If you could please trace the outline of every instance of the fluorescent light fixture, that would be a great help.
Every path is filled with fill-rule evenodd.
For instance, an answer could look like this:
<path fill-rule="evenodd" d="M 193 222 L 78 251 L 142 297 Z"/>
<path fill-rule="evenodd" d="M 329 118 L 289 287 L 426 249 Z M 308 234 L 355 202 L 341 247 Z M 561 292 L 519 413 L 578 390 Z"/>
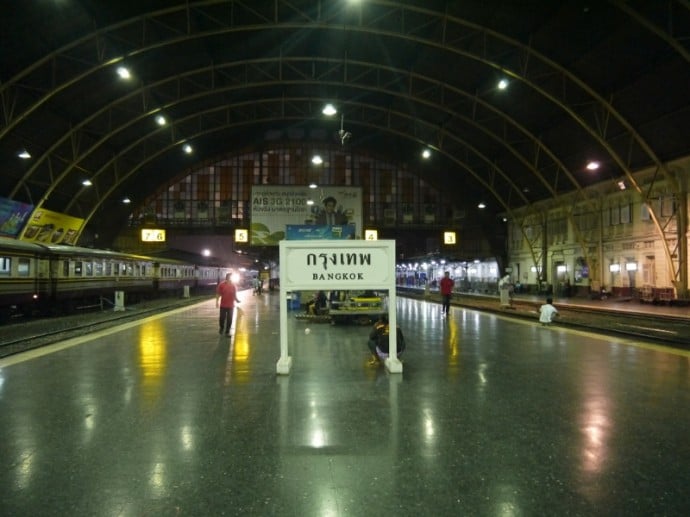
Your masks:
<path fill-rule="evenodd" d="M 620 264 L 610 264 L 609 267 L 609 271 L 613 273 L 616 273 L 620 271 Z"/>
<path fill-rule="evenodd" d="M 82 181 L 82 185 L 88 187 L 88 186 L 92 186 L 92 182 L 88 179 L 86 179 Z"/>
<path fill-rule="evenodd" d="M 424 149 L 422 152 L 422 157 L 425 159 L 429 159 L 431 155 L 431 151 L 428 149 Z"/>
<path fill-rule="evenodd" d="M 501 79 L 498 83 L 497 87 L 498 87 L 499 90 L 505 90 L 508 86 L 508 81 L 505 79 Z"/>
<path fill-rule="evenodd" d="M 620 190 L 626 190 L 626 186 L 625 181 L 621 180 L 622 181 L 618 181 L 617 184 Z"/>
<path fill-rule="evenodd" d="M 309 184 L 309 188 L 311 189 L 315 189 L 319 187 L 318 186 L 316 183 L 313 182 Z"/>
<path fill-rule="evenodd" d="M 311 198 L 307 200 L 306 204 L 310 206 L 313 205 L 314 205 L 314 203 L 313 198 L 312 200 Z"/>
<path fill-rule="evenodd" d="M 311 161 L 315 165 L 321 165 L 323 162 L 323 160 L 321 156 L 319 155 L 314 155 Z"/>
<path fill-rule="evenodd" d="M 534 273 L 538 272 L 538 271 L 536 266 L 531 266 L 530 269 L 530 271 Z"/>
<path fill-rule="evenodd" d="M 485 203 L 481 202 L 477 205 L 479 209 L 483 209 L 487 207 L 486 206 Z"/>
<path fill-rule="evenodd" d="M 564 273 L 567 271 L 567 267 L 564 265 L 558 265 L 556 269 L 557 271 L 557 273 Z"/>
<path fill-rule="evenodd" d="M 157 115 L 155 119 L 157 124 L 160 126 L 164 126 L 167 122 L 166 118 L 162 115 Z"/>
<path fill-rule="evenodd" d="M 323 114 L 328 116 L 332 116 L 336 114 L 337 113 L 337 109 L 335 108 L 333 104 L 329 103 L 324 106 L 324 107 L 322 111 Z"/>
<path fill-rule="evenodd" d="M 600 166 L 599 162 L 593 161 L 589 161 L 586 166 L 587 170 L 593 171 L 598 169 Z"/>
<path fill-rule="evenodd" d="M 122 202 L 125 204 L 130 204 L 131 202 L 131 201 L 128 197 L 124 197 L 126 198 L 123 198 Z"/>
<path fill-rule="evenodd" d="M 19 158 L 24 159 L 29 159 L 31 158 L 31 154 L 25 149 L 22 149 L 17 155 Z"/>
<path fill-rule="evenodd" d="M 638 267 L 637 263 L 635 262 L 627 262 L 626 265 L 626 271 L 637 271 Z"/>
<path fill-rule="evenodd" d="M 118 76 L 122 79 L 126 79 L 127 80 L 131 78 L 131 74 L 128 68 L 124 67 L 125 66 L 121 66 L 117 68 L 117 72 Z"/>
<path fill-rule="evenodd" d="M 183 151 L 187 154 L 191 154 L 193 151 L 192 145 L 186 144 L 183 147 Z"/>

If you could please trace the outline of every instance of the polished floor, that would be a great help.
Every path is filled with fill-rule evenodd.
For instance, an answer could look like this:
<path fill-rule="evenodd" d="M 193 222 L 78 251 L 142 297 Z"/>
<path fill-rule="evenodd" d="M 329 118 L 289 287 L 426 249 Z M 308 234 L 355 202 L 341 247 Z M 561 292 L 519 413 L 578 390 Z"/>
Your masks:
<path fill-rule="evenodd" d="M 289 345 L 293 363 L 289 376 L 276 375 L 279 346 L 278 293 L 255 297 L 246 292 L 230 339 L 217 334 L 217 312 L 212 301 L 0 361 L 0 516 L 195 516 L 236 515 L 320 517 L 401 515 L 412 516 L 690 515 L 690 352 L 516 320 L 455 307 L 445 320 L 438 304 L 398 298 L 398 319 L 408 342 L 401 375 L 367 365 L 367 327 L 305 323 L 290 316 Z"/>

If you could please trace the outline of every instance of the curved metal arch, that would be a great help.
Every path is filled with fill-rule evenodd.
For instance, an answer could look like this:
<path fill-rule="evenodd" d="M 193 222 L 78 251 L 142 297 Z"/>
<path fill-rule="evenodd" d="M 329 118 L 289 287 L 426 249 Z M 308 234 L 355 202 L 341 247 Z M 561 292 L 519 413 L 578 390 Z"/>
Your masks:
<path fill-rule="evenodd" d="M 116 108 L 118 104 L 123 104 L 169 83 L 175 83 L 186 77 L 192 77 L 204 72 L 214 73 L 227 68 L 277 62 L 282 66 L 286 62 L 319 62 L 340 64 L 339 60 L 326 58 L 320 59 L 300 58 L 265 58 L 228 63 L 220 66 L 212 65 L 196 69 L 150 84 L 145 85 L 97 111 L 74 126 L 44 153 L 36 161 L 20 181 L 25 182 L 53 152 L 84 129 L 97 118 Z M 484 109 L 496 115 L 533 143 L 536 148 L 550 158 L 558 169 L 564 173 L 576 190 L 586 197 L 579 185 L 565 165 L 534 135 L 514 119 L 482 99 L 471 93 L 434 79 L 390 66 L 380 67 L 376 64 L 362 61 L 352 61 L 348 63 L 358 67 L 383 68 L 395 74 L 410 78 L 409 81 L 423 81 L 468 99 L 474 103 L 481 104 Z M 51 183 L 50 187 L 45 191 L 39 203 L 41 205 L 78 164 L 107 142 L 113 135 L 121 133 L 129 127 L 160 111 L 164 112 L 183 102 L 190 102 L 208 95 L 217 95 L 229 91 L 249 89 L 279 83 L 275 81 L 252 83 L 245 83 L 207 90 L 178 99 L 174 102 L 161 105 L 147 112 L 143 112 L 106 134 L 72 161 Z M 423 97 L 409 94 L 410 89 L 394 89 L 377 88 L 368 84 L 364 86 L 351 82 L 348 86 L 353 89 L 363 89 L 386 94 L 424 105 L 448 116 L 461 120 L 466 124 L 471 125 L 503 146 L 528 170 L 543 184 L 554 198 L 558 195 L 537 167 L 515 148 L 496 134 L 469 117 L 453 111 L 446 105 L 428 101 Z M 304 83 L 337 86 L 336 82 L 318 81 L 304 81 Z M 151 135 L 166 131 L 166 128 L 156 128 Z M 529 200 L 522 196 L 520 189 L 516 189 L 525 204 L 529 204 Z M 283 81 L 282 84 L 300 84 L 293 81 Z M 22 184 L 18 183 L 12 192 L 16 193 Z"/>
<path fill-rule="evenodd" d="M 619 9 L 627 14 L 639 24 L 663 40 L 688 62 L 690 62 L 690 51 L 681 45 L 679 41 L 661 28 L 645 18 L 625 1 L 619 0 L 608 0 Z M 690 4 L 685 0 L 680 0 L 677 2 L 688 10 L 690 10 Z M 669 6 L 674 2 L 668 2 Z"/>
<path fill-rule="evenodd" d="M 514 47 L 554 69 L 575 84 L 595 100 L 627 130 L 659 168 L 673 181 L 669 173 L 650 147 L 626 120 L 602 97 L 576 76 L 532 48 L 502 34 L 487 28 L 447 14 L 414 6 L 407 6 L 402 3 L 379 0 L 371 0 L 374 4 L 430 16 L 446 28 L 448 22 L 483 33 Z M 277 6 L 280 2 L 276 0 L 275 16 L 273 20 L 265 18 L 269 28 L 280 27 L 299 29 L 312 27 L 329 28 L 348 31 L 361 30 L 374 34 L 389 36 L 396 36 L 404 40 L 447 50 L 481 62 L 514 78 L 519 79 L 559 107 L 572 117 L 612 155 L 633 185 L 636 184 L 628 168 L 614 150 L 579 116 L 562 102 L 542 89 L 535 88 L 535 84 L 524 75 L 509 70 L 497 63 L 483 57 L 452 46 L 447 42 L 436 42 L 404 33 L 402 26 L 400 33 L 372 28 L 364 24 L 360 16 L 360 26 L 336 25 L 331 26 L 320 22 L 302 23 L 279 23 Z M 172 39 L 164 43 L 158 42 L 154 45 L 145 46 L 127 54 L 101 64 L 63 84 L 37 102 L 32 108 L 16 120 L 23 119 L 45 102 L 55 93 L 63 90 L 74 84 L 96 70 L 122 61 L 131 56 L 153 49 L 187 40 L 241 30 L 255 30 L 257 26 L 246 27 L 232 27 L 190 35 L 188 26 L 183 36 Z M 237 5 L 233 0 L 209 0 L 154 12 L 135 19 L 110 26 L 95 33 L 93 37 L 103 36 L 134 23 L 150 21 L 156 16 L 178 12 L 184 12 L 189 16 L 190 9 L 227 3 L 232 6 Z M 71 45 L 67 45 L 52 55 L 56 55 L 91 39 L 87 36 Z M 15 126 L 16 122 L 0 130 L 0 139 Z M 1 96 L 4 89 L 17 82 L 16 78 L 12 78 L 0 91 Z M 34 65 L 30 68 L 34 69 L 39 65 Z"/>
<path fill-rule="evenodd" d="M 381 5 L 428 15 L 435 18 L 445 27 L 448 22 L 478 30 L 485 36 L 490 36 L 510 45 L 533 58 L 547 65 L 569 80 L 592 98 L 627 131 L 632 140 L 637 143 L 667 179 L 675 193 L 679 193 L 677 182 L 649 145 L 626 119 L 596 92 L 578 77 L 533 49 L 501 34 L 459 18 L 427 9 L 404 5 L 394 2 L 371 0 Z M 617 163 L 637 192 L 645 199 L 645 195 L 635 180 L 628 166 L 606 139 L 587 124 L 583 118 L 561 100 L 536 85 L 525 73 L 512 71 L 489 59 L 452 46 L 446 41 L 435 42 L 431 40 L 414 36 L 409 33 L 403 33 L 404 21 L 400 32 L 376 29 L 364 24 L 360 15 L 360 25 L 353 27 L 343 23 L 343 30 L 355 31 L 359 28 L 369 33 L 397 37 L 411 42 L 439 48 L 476 60 L 522 81 L 543 96 L 553 102 L 595 138 Z M 87 77 L 88 72 L 74 78 L 58 87 L 0 131 L 0 139 L 41 105 L 54 93 L 65 89 L 78 81 L 80 77 Z M 279 1 L 275 0 L 275 15 L 271 26 L 290 28 L 311 27 L 315 25 L 322 28 L 329 27 L 328 25 L 309 23 L 279 23 L 277 5 Z M 651 215 L 658 232 L 664 239 L 667 257 L 670 261 L 670 251 L 657 215 L 652 210 Z M 208 1 L 189 4 L 183 7 L 189 16 L 190 7 L 199 8 L 208 5 L 224 3 Z M 99 68 L 117 62 L 125 58 L 119 57 L 98 66 Z M 237 28 L 233 27 L 212 32 L 228 32 Z M 143 48 L 129 54 L 134 55 L 144 50 Z M 139 18 L 146 21 L 153 16 Z M 171 8 L 165 12 L 173 12 L 177 9 Z M 337 31 L 341 26 L 335 26 Z M 237 5 L 234 1 L 229 4 Z M 16 81 L 11 82 L 16 86 Z M 0 94 L 4 95 L 5 89 Z M 127 25 L 123 23 L 120 27 Z"/>
<path fill-rule="evenodd" d="M 187 140 L 198 138 L 203 135 L 213 133 L 233 127 L 238 127 L 250 124 L 256 124 L 263 119 L 254 119 L 250 121 L 242 121 L 211 128 L 207 128 L 194 134 L 188 135 L 183 139 L 173 142 L 147 157 L 145 161 L 138 162 L 136 166 L 128 171 L 101 196 L 101 200 L 94 206 L 86 218 L 87 223 L 107 197 L 120 185 L 143 168 L 145 164 L 162 155 Z M 454 163 L 459 165 L 473 176 L 475 180 L 493 194 L 505 210 L 511 212 L 510 206 L 495 189 L 492 185 L 483 178 L 477 171 L 454 156 L 443 152 L 444 156 Z M 384 128 L 378 125 L 371 124 L 366 121 L 358 121 L 358 125 L 375 129 L 384 129 L 390 133 L 423 144 L 422 140 L 416 139 L 408 133 L 388 127 Z M 508 175 L 503 171 L 496 168 L 489 158 L 482 154 L 477 154 L 481 160 L 497 171 L 508 183 L 512 183 Z M 472 149 L 467 143 L 453 135 L 446 135 L 466 148 Z M 118 156 L 105 163 L 98 174 L 102 173 L 116 161 Z M 413 119 L 411 115 L 401 112 L 395 112 L 399 117 Z M 208 112 L 215 112 L 227 110 L 227 106 L 208 110 Z M 290 99 L 280 98 L 275 100 L 276 103 L 283 103 L 297 99 Z M 275 121 L 275 116 L 265 118 L 263 122 Z M 283 120 L 303 120 L 296 117 L 284 117 Z M 130 150 L 141 142 L 137 142 L 130 145 L 125 152 Z M 379 111 L 387 113 L 391 110 L 375 107 Z M 201 114 L 194 114 L 186 118 L 190 119 L 197 118 Z M 248 104 L 255 104 L 259 101 L 248 101 Z M 74 198 L 71 203 L 75 202 Z M 309 101 L 308 97 L 305 101 Z"/>

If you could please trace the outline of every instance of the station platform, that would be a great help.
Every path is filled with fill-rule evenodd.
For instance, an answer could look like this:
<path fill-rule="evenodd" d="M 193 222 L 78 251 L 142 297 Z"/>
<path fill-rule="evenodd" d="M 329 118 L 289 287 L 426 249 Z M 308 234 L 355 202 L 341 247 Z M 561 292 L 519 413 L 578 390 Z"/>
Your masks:
<path fill-rule="evenodd" d="M 245 290 L 230 337 L 218 335 L 217 310 L 212 299 L 0 360 L 0 447 L 2 451 L 0 515 L 68 516 L 214 515 L 328 517 L 360 516 L 683 515 L 690 515 L 690 443 L 690 352 L 649 342 L 608 336 L 454 306 L 444 319 L 439 303 L 398 296 L 397 317 L 406 339 L 402 374 L 368 364 L 368 326 L 312 324 L 289 315 L 289 350 L 293 361 L 289 376 L 275 373 L 280 351 L 278 292 L 255 296 Z"/>

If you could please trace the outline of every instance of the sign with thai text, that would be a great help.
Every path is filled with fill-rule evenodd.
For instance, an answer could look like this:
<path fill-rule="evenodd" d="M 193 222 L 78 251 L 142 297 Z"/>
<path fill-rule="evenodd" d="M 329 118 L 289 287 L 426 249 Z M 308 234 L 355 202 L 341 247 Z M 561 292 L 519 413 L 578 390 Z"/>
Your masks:
<path fill-rule="evenodd" d="M 347 289 L 389 287 L 395 271 L 395 241 L 318 241 L 281 241 L 281 284 L 302 289 Z"/>

